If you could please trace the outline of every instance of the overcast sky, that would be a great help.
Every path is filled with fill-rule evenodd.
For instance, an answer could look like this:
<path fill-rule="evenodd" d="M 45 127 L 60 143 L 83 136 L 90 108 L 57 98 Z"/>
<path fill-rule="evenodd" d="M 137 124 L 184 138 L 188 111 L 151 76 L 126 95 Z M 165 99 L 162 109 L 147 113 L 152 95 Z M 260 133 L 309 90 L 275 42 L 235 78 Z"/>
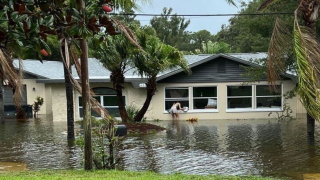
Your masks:
<path fill-rule="evenodd" d="M 152 0 L 152 4 L 146 5 L 140 5 L 142 8 L 142 12 L 138 12 L 136 13 L 157 14 L 161 14 L 164 7 L 173 7 L 173 13 L 182 14 L 232 14 L 237 13 L 241 9 L 226 3 L 226 0 Z M 209 31 L 213 34 L 217 33 L 221 28 L 222 24 L 228 24 L 228 20 L 230 16 L 223 17 L 217 16 L 219 17 L 184 17 L 189 20 L 190 18 L 191 22 L 187 30 L 194 32 L 205 29 Z M 152 17 L 138 16 L 135 18 L 140 21 L 142 25 L 150 24 L 149 23 Z"/>

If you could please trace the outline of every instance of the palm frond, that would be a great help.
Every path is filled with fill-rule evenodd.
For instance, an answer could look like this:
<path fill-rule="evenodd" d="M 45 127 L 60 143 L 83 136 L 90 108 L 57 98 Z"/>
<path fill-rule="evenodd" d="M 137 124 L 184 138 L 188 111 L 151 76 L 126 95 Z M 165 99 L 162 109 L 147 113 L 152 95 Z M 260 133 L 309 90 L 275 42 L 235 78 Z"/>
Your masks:
<path fill-rule="evenodd" d="M 119 21 L 115 19 L 112 19 L 113 23 L 121 30 L 122 34 L 124 34 L 124 35 L 131 43 L 133 45 L 139 49 L 143 51 L 142 47 L 139 44 L 134 34 L 129 28 Z"/>
<path fill-rule="evenodd" d="M 0 77 L 2 80 L 6 80 L 8 83 L 8 84 L 14 91 L 13 99 L 15 104 L 19 109 L 21 106 L 20 102 L 22 97 L 22 87 L 23 89 L 22 77 L 20 77 L 21 73 L 17 73 L 13 65 L 13 56 L 12 58 L 11 52 L 9 52 L 10 54 L 5 54 L 1 48 L 0 51 L 0 58 L 1 70 Z M 3 83 L 1 80 L 0 83 Z"/>
<path fill-rule="evenodd" d="M 298 72 L 298 92 L 300 99 L 310 115 L 317 120 L 320 120 L 320 105 L 319 101 L 320 97 L 319 88 L 320 88 L 319 84 L 320 64 L 319 60 L 320 58 L 320 48 L 318 39 L 315 33 L 309 28 L 300 26 L 297 19 L 295 19 L 294 24 L 294 51 L 296 55 L 296 59 Z"/>
<path fill-rule="evenodd" d="M 94 94 L 93 91 L 90 91 L 90 99 L 91 109 L 92 109 L 97 113 L 103 117 L 104 119 L 108 120 L 109 123 L 113 125 L 114 123 L 114 121 L 107 110 L 94 98 L 93 97 Z M 75 80 L 70 71 L 68 67 L 67 69 L 67 62 L 66 58 L 63 58 L 68 54 L 69 54 L 70 49 L 68 46 L 68 45 L 69 44 L 64 42 L 68 40 L 64 39 L 62 39 L 60 42 L 60 53 L 63 53 L 63 50 L 61 45 L 65 43 L 67 45 L 67 47 L 65 47 L 65 51 L 69 51 L 65 54 L 61 54 L 61 55 L 63 62 L 63 63 L 67 70 L 72 84 L 73 84 L 73 86 L 81 95 L 82 93 L 82 88 L 80 84 L 77 80 Z M 79 78 L 81 74 L 80 68 L 77 72 L 79 73 Z M 73 52 L 71 52 L 71 54 L 76 54 Z M 73 59 L 72 57 L 71 59 Z M 75 61 L 77 61 L 76 59 Z M 81 78 L 80 79 L 81 81 Z"/>
<path fill-rule="evenodd" d="M 280 75 L 286 73 L 287 67 L 286 63 L 286 59 L 291 57 L 289 55 L 292 51 L 292 35 L 289 30 L 289 29 L 286 28 L 285 24 L 281 19 L 277 18 L 274 27 L 270 42 L 268 51 L 267 72 L 267 77 L 268 81 L 273 88 L 274 88 L 277 82 L 281 79 Z"/>
<path fill-rule="evenodd" d="M 231 4 L 236 7 L 237 7 L 237 6 L 234 0 L 226 0 L 227 3 Z"/>
<path fill-rule="evenodd" d="M 262 4 L 258 9 L 257 11 L 264 11 L 265 10 L 273 4 L 282 0 L 265 0 Z"/>

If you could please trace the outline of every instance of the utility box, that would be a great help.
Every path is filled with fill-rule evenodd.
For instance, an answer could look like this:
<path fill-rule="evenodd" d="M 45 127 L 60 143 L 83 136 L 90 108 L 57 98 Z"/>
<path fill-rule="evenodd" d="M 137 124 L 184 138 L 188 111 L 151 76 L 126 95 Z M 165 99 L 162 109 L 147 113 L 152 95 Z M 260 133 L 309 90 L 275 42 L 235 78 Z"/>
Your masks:
<path fill-rule="evenodd" d="M 116 128 L 115 135 L 116 136 L 123 136 L 127 135 L 127 129 L 125 125 L 115 125 L 115 130 Z"/>

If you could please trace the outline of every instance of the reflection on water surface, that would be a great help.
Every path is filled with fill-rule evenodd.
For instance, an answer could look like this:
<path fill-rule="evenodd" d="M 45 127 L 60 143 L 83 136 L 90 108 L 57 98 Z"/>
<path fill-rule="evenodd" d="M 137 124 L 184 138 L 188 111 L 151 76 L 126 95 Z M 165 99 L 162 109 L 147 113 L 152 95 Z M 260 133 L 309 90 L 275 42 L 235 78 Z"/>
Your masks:
<path fill-rule="evenodd" d="M 303 173 L 320 173 L 319 126 L 317 125 L 315 146 L 308 146 L 306 134 L 306 118 L 280 123 L 276 120 L 224 120 L 198 121 L 198 123 L 189 123 L 185 121 L 174 122 L 170 121 L 151 122 L 167 128 L 167 130 L 159 133 L 146 135 L 131 135 L 120 141 L 118 153 L 120 160 L 119 169 L 133 170 L 135 171 L 150 170 L 162 173 L 171 173 L 178 172 L 190 174 L 212 174 L 235 175 L 258 175 L 267 176 L 301 178 Z M 66 128 L 66 122 L 53 122 L 49 119 L 43 118 L 26 122 L 9 121 L 4 125 L 0 125 L 0 162 L 10 162 L 25 163 L 29 169 L 73 169 L 81 168 L 81 151 L 67 144 L 65 132 Z"/>

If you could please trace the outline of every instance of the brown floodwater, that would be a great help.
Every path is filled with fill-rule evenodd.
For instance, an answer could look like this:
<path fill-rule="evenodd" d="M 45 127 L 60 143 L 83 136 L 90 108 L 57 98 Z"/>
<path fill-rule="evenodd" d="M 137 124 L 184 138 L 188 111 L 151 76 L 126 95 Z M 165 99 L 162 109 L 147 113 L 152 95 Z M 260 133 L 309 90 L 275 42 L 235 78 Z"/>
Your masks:
<path fill-rule="evenodd" d="M 316 124 L 315 145 L 308 145 L 306 126 L 306 117 L 304 116 L 296 120 L 277 122 L 279 121 L 263 119 L 257 120 L 200 120 L 194 124 L 181 120 L 177 122 L 168 121 L 150 122 L 167 128 L 167 130 L 157 133 L 145 135 L 130 135 L 120 140 L 117 152 L 119 159 L 118 169 L 137 171 L 154 171 L 167 174 L 172 173 L 199 174 L 244 175 L 253 175 L 277 177 L 300 178 L 307 173 L 320 173 L 320 126 Z M 22 121 L 8 120 L 4 125 L 0 125 L 0 172 L 4 165 L 15 166 L 30 170 L 47 169 L 81 169 L 82 151 L 66 141 L 66 122 L 53 122 L 51 118 L 43 117 L 35 120 Z"/>

